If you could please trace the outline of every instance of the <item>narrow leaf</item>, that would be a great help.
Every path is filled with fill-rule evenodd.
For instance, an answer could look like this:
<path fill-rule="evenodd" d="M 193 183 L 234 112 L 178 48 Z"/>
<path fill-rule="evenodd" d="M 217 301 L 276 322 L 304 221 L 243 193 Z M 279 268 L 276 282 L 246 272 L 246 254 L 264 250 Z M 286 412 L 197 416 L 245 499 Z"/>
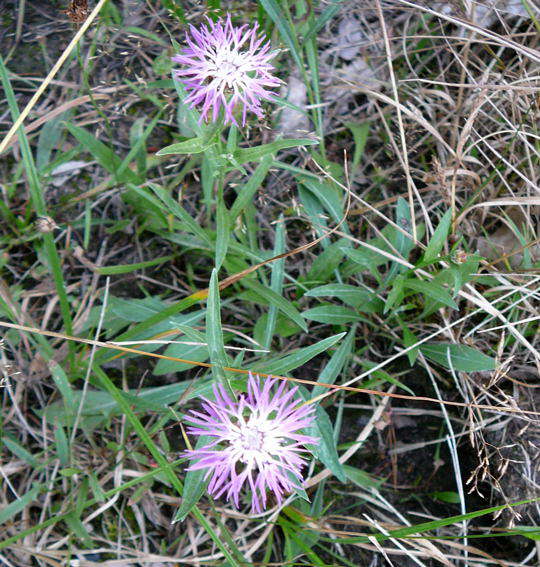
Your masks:
<path fill-rule="evenodd" d="M 185 210 L 179 203 L 174 200 L 164 188 L 154 183 L 149 182 L 147 185 L 162 202 L 166 205 L 167 209 L 183 223 L 187 230 L 199 238 L 204 242 L 211 244 L 207 234 Z"/>
<path fill-rule="evenodd" d="M 336 324 L 345 324 L 357 321 L 365 321 L 365 319 L 354 311 L 345 307 L 331 304 L 325 304 L 313 308 L 303 312 L 303 316 L 307 319 L 321 323 Z"/>
<path fill-rule="evenodd" d="M 268 144 L 265 144 L 249 148 L 239 148 L 234 154 L 235 161 L 241 165 L 252 161 L 256 161 L 266 156 L 274 153 L 282 149 L 290 148 L 294 147 L 315 145 L 319 143 L 317 140 L 307 139 L 291 139 L 277 140 Z"/>
<path fill-rule="evenodd" d="M 347 284 L 332 283 L 308 290 L 305 295 L 311 297 L 329 297 L 336 298 L 356 308 L 365 313 L 374 312 L 381 312 L 383 303 L 379 298 L 377 298 L 374 292 L 370 290 Z"/>
<path fill-rule="evenodd" d="M 303 330 L 307 332 L 308 328 L 304 318 L 298 311 L 293 304 L 271 289 L 255 281 L 247 279 L 243 279 L 243 284 L 256 293 L 261 296 L 261 298 L 281 311 L 294 322 Z"/>
<path fill-rule="evenodd" d="M 194 154 L 201 153 L 208 149 L 213 144 L 213 140 L 205 142 L 203 142 L 202 138 L 197 137 L 170 145 L 163 148 L 156 153 L 157 156 L 173 155 Z"/>
<path fill-rule="evenodd" d="M 422 263 L 434 261 L 438 257 L 447 239 L 451 224 L 452 211 L 448 210 L 444 215 L 432 236 L 432 237 L 427 246 L 422 259 Z"/>
<path fill-rule="evenodd" d="M 497 366 L 496 360 L 471 347 L 464 345 L 449 343 L 426 343 L 419 347 L 422 353 L 431 360 L 447 368 L 453 368 L 454 370 L 468 372 L 488 370 L 495 370 Z"/>
<path fill-rule="evenodd" d="M 15 500 L 3 508 L 0 512 L 0 525 L 4 523 L 9 520 L 25 508 L 38 497 L 42 486 L 35 484 L 32 489 L 20 498 Z"/>
<path fill-rule="evenodd" d="M 307 429 L 307 434 L 317 438 L 319 442 L 310 447 L 313 453 L 325 466 L 329 468 L 336 477 L 342 482 L 346 482 L 346 475 L 342 465 L 339 461 L 339 457 L 336 448 L 333 431 L 333 427 L 327 412 L 317 403 L 315 413 L 315 419 L 311 427 Z M 313 397 L 306 388 L 299 386 L 299 392 L 304 400 L 307 401 Z"/>
<path fill-rule="evenodd" d="M 231 219 L 235 220 L 236 218 L 250 202 L 264 180 L 273 162 L 273 158 L 272 154 L 268 154 L 261 159 L 260 163 L 245 185 L 238 187 L 238 195 L 230 210 Z"/>
<path fill-rule="evenodd" d="M 324 26 L 324 25 L 336 15 L 340 9 L 340 5 L 343 0 L 335 0 L 331 4 L 327 6 L 314 23 L 310 28 L 303 38 L 303 42 L 306 42 L 313 38 L 315 38 L 317 34 Z"/>
<path fill-rule="evenodd" d="M 102 275 L 116 275 L 121 274 L 130 273 L 137 270 L 143 269 L 154 266 L 159 264 L 164 263 L 174 258 L 174 256 L 170 255 L 154 259 L 133 264 L 128 264 L 112 266 L 97 267 L 96 272 Z"/>
<path fill-rule="evenodd" d="M 352 171 L 353 173 L 359 164 L 367 141 L 370 126 L 369 122 L 358 124 L 351 122 L 346 122 L 345 126 L 352 132 L 355 146 L 352 164 Z"/>
<path fill-rule="evenodd" d="M 295 31 L 285 16 L 280 6 L 276 0 L 258 0 L 261 5 L 277 26 L 284 41 L 290 50 L 298 69 L 303 69 L 303 62 Z"/>
<path fill-rule="evenodd" d="M 225 378 L 222 368 L 227 365 L 228 361 L 224 347 L 221 323 L 220 304 L 217 270 L 213 268 L 210 283 L 207 303 L 206 324 L 206 338 L 210 355 L 210 359 L 213 364 L 212 370 L 215 378 L 222 380 Z"/>
<path fill-rule="evenodd" d="M 338 376 L 342 371 L 347 362 L 347 360 L 351 354 L 353 348 L 356 329 L 356 325 L 353 326 L 346 336 L 344 340 L 335 352 L 323 370 L 319 375 L 318 381 L 328 384 L 333 384 Z M 316 386 L 312 389 L 311 396 L 315 397 L 322 393 L 327 391 L 327 388 L 323 386 Z"/>
<path fill-rule="evenodd" d="M 208 470 L 204 469 L 198 470 L 188 470 L 185 477 L 181 503 L 171 523 L 181 522 L 185 519 L 204 494 L 208 481 L 205 477 Z M 201 449 L 210 443 L 215 438 L 205 435 L 198 438 L 195 449 Z"/>
<path fill-rule="evenodd" d="M 449 293 L 445 288 L 432 282 L 428 282 L 420 280 L 409 280 L 404 281 L 405 287 L 421 293 L 428 297 L 453 309 L 458 309 L 458 306 Z"/>
<path fill-rule="evenodd" d="M 258 362 L 250 368 L 255 372 L 259 370 L 269 374 L 281 374 L 289 372 L 301 366 L 319 354 L 330 348 L 340 340 L 346 333 L 340 333 L 327 338 L 307 347 L 302 348 L 288 355 L 277 359 Z"/>

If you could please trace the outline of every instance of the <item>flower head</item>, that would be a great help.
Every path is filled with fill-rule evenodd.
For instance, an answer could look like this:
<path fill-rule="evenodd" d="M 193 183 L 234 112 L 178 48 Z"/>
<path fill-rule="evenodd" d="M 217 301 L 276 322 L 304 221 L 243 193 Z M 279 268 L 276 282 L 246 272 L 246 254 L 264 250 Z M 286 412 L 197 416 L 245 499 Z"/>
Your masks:
<path fill-rule="evenodd" d="M 181 64 L 184 68 L 173 71 L 189 93 L 186 102 L 192 107 L 202 103 L 201 120 L 205 119 L 212 107 L 212 120 L 216 121 L 221 107 L 225 108 L 225 123 L 237 123 L 232 113 L 238 102 L 242 108 L 242 125 L 245 125 L 247 111 L 250 111 L 262 118 L 261 100 L 269 99 L 273 93 L 266 89 L 280 85 L 282 81 L 272 76 L 273 67 L 269 62 L 276 54 L 270 47 L 264 36 L 259 36 L 257 23 L 251 27 L 245 25 L 238 27 L 232 26 L 230 14 L 226 20 L 220 19 L 214 22 L 210 19 L 198 29 L 191 25 L 186 37 L 187 45 L 180 54 L 171 58 L 175 62 Z"/>
<path fill-rule="evenodd" d="M 298 432 L 312 423 L 314 408 L 294 398 L 297 386 L 289 390 L 284 380 L 275 388 L 277 379 L 268 379 L 261 383 L 260 377 L 249 374 L 248 393 L 232 399 L 221 384 L 214 387 L 215 401 L 204 399 L 202 405 L 203 411 L 191 411 L 188 420 L 194 425 L 187 428 L 190 434 L 214 438 L 207 446 L 183 453 L 191 460 L 196 461 L 188 470 L 207 469 L 206 478 L 210 478 L 208 492 L 216 498 L 223 495 L 238 508 L 241 489 L 244 485 L 251 489 L 252 511 L 259 513 L 266 507 L 268 490 L 274 493 L 278 503 L 302 481 L 301 469 L 307 461 L 299 455 L 308 451 L 302 445 L 316 443 L 317 439 Z"/>

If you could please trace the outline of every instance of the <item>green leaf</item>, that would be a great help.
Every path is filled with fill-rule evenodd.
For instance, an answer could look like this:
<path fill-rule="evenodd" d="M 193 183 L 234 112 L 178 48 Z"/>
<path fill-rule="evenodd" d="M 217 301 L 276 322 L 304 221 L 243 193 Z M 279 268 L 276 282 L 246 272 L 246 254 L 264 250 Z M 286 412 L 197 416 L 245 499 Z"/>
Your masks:
<path fill-rule="evenodd" d="M 458 371 L 470 372 L 488 370 L 495 370 L 497 366 L 496 360 L 471 347 L 464 345 L 449 343 L 426 343 L 419 347 L 422 353 L 429 359 L 447 368 L 452 368 Z"/>
<path fill-rule="evenodd" d="M 351 122 L 346 122 L 344 125 L 352 132 L 355 146 L 351 170 L 353 173 L 359 164 L 364 151 L 368 136 L 370 127 L 370 123 L 366 122 L 359 124 Z"/>
<path fill-rule="evenodd" d="M 362 246 L 354 249 L 352 248 L 343 248 L 343 252 L 352 260 L 366 269 L 373 271 L 378 266 L 384 264 L 390 260 L 381 254 Z M 374 244 L 371 241 L 370 244 Z"/>
<path fill-rule="evenodd" d="M 324 27 L 324 25 L 336 15 L 340 9 L 340 5 L 343 0 L 335 0 L 326 7 L 313 24 L 305 35 L 303 39 L 304 43 L 315 37 L 320 30 Z"/>
<path fill-rule="evenodd" d="M 204 152 L 214 144 L 214 140 L 204 141 L 199 136 L 194 138 L 190 139 L 164 147 L 155 154 L 158 156 L 191 154 L 195 154 Z"/>
<path fill-rule="evenodd" d="M 175 404 L 181 396 L 186 401 L 197 398 L 210 396 L 212 392 L 212 382 L 197 379 L 196 381 L 188 380 L 165 386 L 130 390 L 121 394 L 132 406 L 136 411 L 145 412 L 151 411 L 164 412 L 169 404 Z M 94 427 L 100 424 L 110 415 L 115 415 L 119 413 L 120 409 L 116 401 L 108 392 L 88 390 L 85 397 L 85 402 L 81 410 L 81 417 L 86 418 L 95 418 Z M 66 415 L 62 400 L 48 405 L 45 410 L 35 412 L 40 416 L 45 416 L 48 422 L 57 421 L 66 427 L 74 417 Z M 82 396 L 81 390 L 75 390 L 73 394 L 77 408 Z M 38 461 L 29 454 L 33 461 L 28 461 L 33 467 L 38 466 Z M 16 453 L 22 459 L 23 457 Z"/>
<path fill-rule="evenodd" d="M 380 380 L 384 382 L 388 382 L 397 386 L 401 388 L 406 391 L 413 396 L 415 395 L 414 391 L 413 391 L 401 382 L 392 376 L 384 370 L 380 369 L 371 373 L 372 377 L 368 384 L 363 384 L 363 387 L 370 388 L 373 383 Z M 377 366 L 377 364 L 371 361 L 363 360 L 362 365 L 365 369 L 370 370 Z"/>
<path fill-rule="evenodd" d="M 136 339 L 140 339 L 142 334 L 157 326 L 166 320 L 170 320 L 178 314 L 199 302 L 200 298 L 194 295 L 190 295 L 182 299 L 167 306 L 158 312 L 147 318 L 125 332 L 115 338 L 116 341 L 124 341 Z M 95 358 L 100 362 L 111 359 L 113 355 L 109 353 L 98 353 Z"/>
<path fill-rule="evenodd" d="M 170 227 L 170 221 L 162 204 L 152 195 L 145 189 L 131 183 L 126 183 L 127 191 L 122 192 L 122 199 L 135 210 L 133 211 L 138 214 L 142 222 L 141 229 L 147 227 L 153 231 Z M 124 222 L 129 219 L 124 219 Z"/>
<path fill-rule="evenodd" d="M 309 561 L 310 567 L 328 567 L 326 561 L 317 555 L 313 548 L 319 538 L 318 533 L 311 531 L 306 531 L 298 529 L 294 524 L 289 524 L 290 527 L 285 528 L 286 523 L 282 517 L 277 522 L 282 528 L 287 537 L 286 540 L 286 554 L 287 565 L 300 565 L 293 559 L 305 554 Z"/>
<path fill-rule="evenodd" d="M 483 509 L 467 513 L 444 518 L 443 519 L 426 522 L 389 531 L 387 534 L 381 533 L 374 533 L 369 536 L 365 535 L 354 537 L 340 538 L 340 544 L 355 543 L 369 543 L 374 539 L 380 542 L 388 540 L 393 538 L 398 539 L 403 539 L 417 534 L 421 534 L 447 526 L 453 525 L 479 517 L 498 512 L 509 507 L 514 507 L 533 502 L 538 502 L 540 498 L 534 498 Z M 324 541 L 334 543 L 336 540 L 329 538 L 320 538 Z"/>
<path fill-rule="evenodd" d="M 439 492 L 434 492 L 430 494 L 431 497 L 437 500 L 448 503 L 455 504 L 459 504 L 461 501 L 460 497 L 458 493 L 454 491 L 437 491 Z"/>
<path fill-rule="evenodd" d="M 41 490 L 41 485 L 35 484 L 34 485 L 31 490 L 19 498 L 15 500 L 0 510 L 0 525 L 9 520 L 25 508 L 38 497 Z"/>
<path fill-rule="evenodd" d="M 216 231 L 215 254 L 215 266 L 216 270 L 220 269 L 227 253 L 231 232 L 231 226 L 229 214 L 225 205 L 221 199 L 217 202 L 216 219 Z"/>
<path fill-rule="evenodd" d="M 164 39 L 157 34 L 142 28 L 135 26 L 127 26 L 123 28 L 125 33 L 132 35 L 136 35 L 150 39 L 154 42 L 164 47 L 168 47 Z M 165 4 L 165 2 L 162 3 Z"/>
<path fill-rule="evenodd" d="M 414 242 L 412 238 L 408 236 L 390 224 L 387 228 L 387 237 L 389 241 L 403 259 L 407 260 L 410 253 L 414 246 Z M 404 230 L 408 232 L 411 228 L 411 218 L 409 205 L 401 196 L 398 200 L 396 210 L 396 224 Z M 408 268 L 399 262 L 392 262 L 390 269 L 386 276 L 386 281 L 391 282 L 397 274 L 402 272 Z"/>
<path fill-rule="evenodd" d="M 69 527 L 69 531 L 73 534 L 82 542 L 85 547 L 90 547 L 92 544 L 92 538 L 80 519 L 77 517 L 75 512 L 71 512 L 64 517 L 64 521 L 67 525 Z"/>
<path fill-rule="evenodd" d="M 219 288 L 219 282 L 216 269 L 214 268 L 211 275 L 207 303 L 206 326 L 206 338 L 210 355 L 210 359 L 213 365 L 212 369 L 215 378 L 222 380 L 224 376 L 222 368 L 228 364 L 227 356 L 225 352 L 221 322 Z"/>
<path fill-rule="evenodd" d="M 301 366 L 319 354 L 330 348 L 340 340 L 347 333 L 339 333 L 322 340 L 312 345 L 300 349 L 288 355 L 272 360 L 265 359 L 252 365 L 250 369 L 257 373 L 258 370 L 270 374 L 281 374 L 289 372 Z"/>
<path fill-rule="evenodd" d="M 266 12 L 277 26 L 284 41 L 290 50 L 291 53 L 299 70 L 304 68 L 301 52 L 296 33 L 293 27 L 286 17 L 277 1 L 275 0 L 259 0 L 259 2 Z"/>
<path fill-rule="evenodd" d="M 94 495 L 95 499 L 99 502 L 105 501 L 105 494 L 95 474 L 91 471 L 88 471 L 88 477 L 89 485 Z"/>
<path fill-rule="evenodd" d="M 72 389 L 65 372 L 59 364 L 55 360 L 51 360 L 47 363 L 52 376 L 52 377 L 62 396 L 65 406 L 67 412 L 76 412 L 76 407 L 74 402 Z"/>
<path fill-rule="evenodd" d="M 448 210 L 444 215 L 439 224 L 434 232 L 432 237 L 427 246 L 422 259 L 422 264 L 435 260 L 439 255 L 447 239 L 451 224 L 452 216 L 452 211 Z"/>
<path fill-rule="evenodd" d="M 540 529 L 536 526 L 518 526 L 513 530 L 511 535 L 516 534 L 530 539 L 534 541 L 540 541 Z"/>
<path fill-rule="evenodd" d="M 180 3 L 176 0 L 162 0 L 163 6 L 168 10 L 170 14 L 176 16 L 181 23 L 187 23 L 187 19 L 185 15 L 185 12 Z"/>
<path fill-rule="evenodd" d="M 293 304 L 271 289 L 253 280 L 245 279 L 241 282 L 252 291 L 253 291 L 260 296 L 262 301 L 268 302 L 269 304 L 274 306 L 295 323 L 303 330 L 307 332 L 308 328 L 305 320 Z"/>
<path fill-rule="evenodd" d="M 321 323 L 334 324 L 345 324 L 357 321 L 365 321 L 365 319 L 354 311 L 345 307 L 331 304 L 325 304 L 313 308 L 303 312 L 303 316 L 307 319 Z"/>
<path fill-rule="evenodd" d="M 345 365 L 352 352 L 354 344 L 354 340 L 356 331 L 356 325 L 353 325 L 352 329 L 349 331 L 344 340 L 334 353 L 325 367 L 319 375 L 318 381 L 327 384 L 333 384 Z M 311 396 L 315 397 L 328 390 L 325 386 L 316 386 L 312 389 Z"/>
<path fill-rule="evenodd" d="M 251 201 L 254 195 L 260 187 L 273 163 L 273 157 L 271 153 L 262 158 L 260 163 L 245 185 L 241 186 L 237 188 L 238 195 L 230 211 L 231 219 L 235 220 L 239 215 Z"/>
<path fill-rule="evenodd" d="M 185 477 L 181 503 L 171 523 L 181 522 L 185 519 L 204 494 L 208 481 L 205 477 L 208 470 L 204 469 L 198 470 L 188 470 Z M 210 444 L 215 438 L 205 435 L 198 438 L 195 449 L 200 449 Z"/>
<path fill-rule="evenodd" d="M 323 205 L 317 197 L 302 184 L 298 184 L 298 195 L 302 208 L 305 212 L 311 222 L 312 226 L 318 237 L 322 236 L 328 231 L 327 226 L 328 214 Z M 324 248 L 329 247 L 330 243 L 329 239 L 324 239 L 322 240 L 320 245 Z"/>
<path fill-rule="evenodd" d="M 155 315 L 165 308 L 168 305 L 159 298 L 155 296 L 151 296 L 140 299 L 134 298 L 126 299 L 110 295 L 107 308 L 115 317 L 131 322 L 142 322 Z M 170 320 L 169 329 L 177 325 L 186 325 L 194 322 L 198 322 L 204 314 L 204 310 L 199 310 L 196 312 L 191 312 L 187 315 L 179 315 Z"/>
<path fill-rule="evenodd" d="M 175 358 L 181 358 L 198 362 L 206 362 L 209 357 L 208 346 L 205 344 L 199 346 L 175 343 L 169 344 L 163 354 Z M 181 372 L 195 366 L 192 364 L 168 360 L 164 359 L 160 359 L 154 368 L 153 374 L 157 376 L 165 374 Z"/>
<path fill-rule="evenodd" d="M 287 338 L 300 332 L 302 330 L 288 318 L 285 317 L 282 313 L 278 312 L 277 315 L 274 329 L 274 333 L 283 338 Z M 265 334 L 268 327 L 268 314 L 264 313 L 257 321 L 254 328 L 253 335 L 254 338 L 259 344 L 264 346 L 265 342 Z M 272 305 L 269 309 L 273 309 Z"/>
<path fill-rule="evenodd" d="M 70 458 L 69 443 L 63 428 L 61 424 L 57 423 L 55 425 L 54 433 L 56 448 L 56 452 L 62 467 L 67 467 L 70 463 Z"/>
<path fill-rule="evenodd" d="M 342 263 L 344 252 L 342 249 L 343 245 L 343 241 L 341 240 L 331 244 L 321 253 L 314 260 L 308 273 L 302 280 L 308 282 L 316 282 L 327 281 L 331 276 L 336 268 Z"/>
<path fill-rule="evenodd" d="M 479 264 L 481 257 L 477 255 L 469 255 L 464 263 L 457 263 L 451 262 L 449 266 L 440 271 L 434 278 L 434 281 L 441 283 L 443 282 L 453 286 L 454 290 L 454 294 L 456 294 L 462 286 L 470 281 L 474 278 L 474 274 L 478 271 Z"/>
<path fill-rule="evenodd" d="M 304 294 L 309 297 L 330 297 L 339 299 L 365 313 L 381 313 L 383 306 L 383 302 L 377 297 L 373 291 L 355 286 L 347 284 L 332 283 L 314 288 Z"/>
<path fill-rule="evenodd" d="M 72 467 L 66 467 L 68 468 L 60 469 L 59 474 L 67 478 L 70 478 L 76 475 L 83 474 L 84 474 L 82 470 L 78 468 Z"/>
<path fill-rule="evenodd" d="M 147 127 L 143 131 L 144 122 L 144 118 L 137 119 L 130 130 L 130 139 L 131 149 L 122 161 L 117 172 L 117 176 L 122 175 L 124 171 L 128 170 L 129 165 L 135 158 L 137 165 L 137 175 L 143 178 L 145 177 L 147 168 L 146 163 L 146 141 L 156 126 L 163 113 L 163 108 L 156 115 Z"/>
<path fill-rule="evenodd" d="M 211 244 L 210 240 L 204 229 L 200 227 L 197 223 L 185 210 L 179 203 L 174 200 L 164 188 L 154 183 L 148 182 L 147 185 L 166 206 L 169 212 L 179 219 L 185 226 L 187 230 L 207 244 Z"/>
<path fill-rule="evenodd" d="M 173 85 L 176 91 L 178 97 L 177 112 L 177 124 L 179 134 L 187 138 L 196 137 L 203 139 L 204 136 L 205 126 L 200 120 L 200 114 L 193 108 L 184 102 L 188 96 L 183 84 L 173 75 Z"/>
<path fill-rule="evenodd" d="M 249 162 L 256 161 L 266 156 L 274 153 L 282 149 L 290 148 L 294 147 L 316 145 L 318 141 L 306 138 L 304 139 L 289 139 L 277 140 L 273 142 L 249 148 L 238 148 L 234 154 L 234 159 L 241 165 Z"/>
<path fill-rule="evenodd" d="M 88 477 L 84 476 L 81 481 L 79 486 L 79 490 L 77 495 L 75 513 L 79 519 L 84 509 L 85 504 L 88 500 L 88 496 L 89 486 Z"/>
<path fill-rule="evenodd" d="M 342 482 L 346 482 L 346 475 L 342 465 L 339 461 L 339 457 L 336 449 L 336 445 L 334 437 L 334 429 L 327 413 L 319 404 L 316 404 L 315 414 L 315 418 L 312 424 L 306 431 L 308 435 L 318 438 L 319 441 L 315 444 L 309 446 L 314 455 Z M 304 401 L 308 401 L 314 397 L 305 387 L 299 386 L 299 392 Z"/>
<path fill-rule="evenodd" d="M 340 194 L 335 186 L 329 184 L 314 180 L 306 176 L 298 176 L 301 181 L 303 186 L 309 190 L 323 206 L 326 211 L 330 214 L 334 221 L 339 222 L 343 215 L 343 206 L 341 201 Z M 345 231 L 346 226 L 343 230 Z"/>
<path fill-rule="evenodd" d="M 384 313 L 386 313 L 393 309 L 395 305 L 399 306 L 402 302 L 404 297 L 404 285 L 405 279 L 403 275 L 399 275 L 392 281 L 392 288 L 388 294 L 385 304 Z"/>
<path fill-rule="evenodd" d="M 457 310 L 458 306 L 446 289 L 432 281 L 428 282 L 419 280 L 406 279 L 404 282 L 405 287 L 421 293 L 428 297 L 453 309 Z"/>
<path fill-rule="evenodd" d="M 69 110 L 44 123 L 40 131 L 37 145 L 36 156 L 36 167 L 42 174 L 45 168 L 51 163 L 52 152 L 57 149 L 62 133 L 63 128 L 65 127 L 64 122 L 69 119 L 73 111 Z"/>
<path fill-rule="evenodd" d="M 300 498 L 306 501 L 306 502 L 310 502 L 309 496 L 305 490 L 302 486 L 298 485 L 298 479 L 291 474 L 293 473 L 287 472 L 287 474 L 292 483 L 296 483 L 294 484 L 293 485 L 293 492 Z"/>
<path fill-rule="evenodd" d="M 371 488 L 377 489 L 385 482 L 381 479 L 375 479 L 368 473 L 362 470 L 352 466 L 344 464 L 346 465 L 343 465 L 344 471 L 348 479 L 349 480 L 358 486 L 362 488 L 373 489 Z"/>
<path fill-rule="evenodd" d="M 15 440 L 10 437 L 4 436 L 1 439 L 1 443 L 10 451 L 22 460 L 33 468 L 37 468 L 39 465 L 39 461 L 26 449 Z"/>
<path fill-rule="evenodd" d="M 84 129 L 69 122 L 66 122 L 66 127 L 69 131 L 77 140 L 96 160 L 103 168 L 118 178 L 118 182 L 131 183 L 137 184 L 140 181 L 137 175 L 129 169 L 120 170 L 122 164 L 122 160 L 107 145 L 100 141 L 91 133 Z"/>
<path fill-rule="evenodd" d="M 98 267 L 96 269 L 97 272 L 102 275 L 116 275 L 121 274 L 130 273 L 137 270 L 146 268 L 154 266 L 168 261 L 174 258 L 173 254 L 168 256 L 165 256 L 146 261 L 141 262 L 133 264 L 128 264 L 112 266 Z"/>
<path fill-rule="evenodd" d="M 412 331 L 400 321 L 400 325 L 402 329 L 403 335 L 403 341 L 405 348 L 407 348 L 417 343 L 418 343 L 418 339 Z M 416 347 L 407 352 L 409 363 L 412 367 L 416 361 L 420 348 Z"/>

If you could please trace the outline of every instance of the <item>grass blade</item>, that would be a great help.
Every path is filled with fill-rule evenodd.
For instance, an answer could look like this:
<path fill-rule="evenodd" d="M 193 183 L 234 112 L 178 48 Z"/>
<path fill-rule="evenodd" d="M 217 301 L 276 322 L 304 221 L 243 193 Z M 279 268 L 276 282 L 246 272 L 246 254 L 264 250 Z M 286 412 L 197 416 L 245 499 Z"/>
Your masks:
<path fill-rule="evenodd" d="M 67 334 L 72 334 L 73 330 L 70 305 L 67 295 L 60 259 L 52 233 L 48 232 L 42 234 L 49 267 L 52 273 L 59 299 L 61 314 Z M 35 212 L 39 217 L 48 216 L 43 191 L 28 140 L 22 125 L 18 131 L 19 141 L 23 162 L 27 176 L 31 199 Z M 0 56 L 0 80 L 3 86 L 13 119 L 17 120 L 20 115 L 13 89 L 9 80 L 8 73 L 2 58 Z M 73 348 L 70 347 L 71 358 L 73 356 Z"/>

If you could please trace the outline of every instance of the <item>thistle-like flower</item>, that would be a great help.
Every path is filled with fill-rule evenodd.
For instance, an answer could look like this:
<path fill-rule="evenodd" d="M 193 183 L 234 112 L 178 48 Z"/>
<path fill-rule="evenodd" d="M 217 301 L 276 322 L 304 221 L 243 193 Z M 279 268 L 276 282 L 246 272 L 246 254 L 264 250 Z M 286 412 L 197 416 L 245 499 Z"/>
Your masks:
<path fill-rule="evenodd" d="M 307 452 L 303 445 L 316 443 L 318 439 L 298 432 L 312 424 L 314 407 L 301 404 L 301 400 L 295 398 L 297 386 L 289 390 L 284 380 L 275 388 L 277 379 L 267 379 L 261 383 L 260 377 L 250 374 L 248 380 L 248 392 L 235 398 L 230 396 L 221 384 L 214 387 L 215 402 L 203 398 L 202 407 L 204 411 L 191 411 L 187 418 L 193 425 L 187 428 L 190 434 L 214 438 L 208 445 L 183 453 L 189 459 L 195 461 L 188 470 L 207 469 L 205 479 L 211 477 L 207 491 L 216 498 L 223 495 L 238 508 L 241 489 L 245 486 L 251 489 L 252 512 L 260 513 L 267 506 L 267 491 L 273 492 L 278 503 L 282 502 L 284 496 L 300 485 L 302 478 L 301 470 L 307 461 L 299 455 Z"/>
<path fill-rule="evenodd" d="M 172 61 L 180 64 L 184 68 L 173 71 L 189 93 L 185 102 L 191 107 L 202 104 L 201 121 L 206 118 L 212 107 L 212 120 L 216 122 L 221 106 L 225 113 L 225 123 L 237 123 L 232 113 L 237 105 L 242 106 L 242 125 L 245 125 L 247 112 L 251 111 L 260 118 L 263 116 L 261 101 L 270 99 L 273 93 L 266 89 L 279 86 L 282 81 L 272 76 L 273 67 L 269 62 L 276 54 L 270 47 L 264 36 L 258 35 L 258 25 L 236 27 L 232 25 L 230 14 L 225 21 L 221 18 L 215 22 L 209 19 L 198 29 L 191 25 L 186 37 L 187 47 L 179 54 L 172 57 Z"/>

